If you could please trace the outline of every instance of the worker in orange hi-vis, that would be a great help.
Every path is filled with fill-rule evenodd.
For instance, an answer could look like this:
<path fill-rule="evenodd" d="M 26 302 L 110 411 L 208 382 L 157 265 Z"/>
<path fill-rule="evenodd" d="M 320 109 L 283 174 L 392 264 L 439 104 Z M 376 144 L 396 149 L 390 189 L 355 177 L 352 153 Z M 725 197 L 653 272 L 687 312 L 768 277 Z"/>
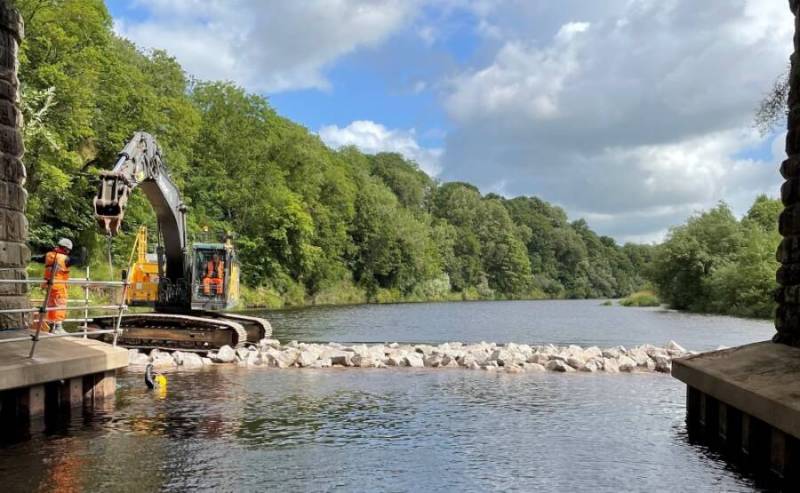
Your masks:
<path fill-rule="evenodd" d="M 214 254 L 211 260 L 208 261 L 205 275 L 203 279 L 203 291 L 206 296 L 211 296 L 212 286 L 213 284 L 217 295 L 222 295 L 224 290 L 224 263 L 220 258 L 218 254 Z"/>
<path fill-rule="evenodd" d="M 46 305 L 49 308 L 64 308 L 56 310 L 49 310 L 46 315 L 46 320 L 51 327 L 51 332 L 55 334 L 65 333 L 62 322 L 66 319 L 67 312 L 68 288 L 67 282 L 69 279 L 70 267 L 74 265 L 82 265 L 86 259 L 86 250 L 81 248 L 78 256 L 71 256 L 73 245 L 71 240 L 62 238 L 54 248 L 44 256 L 38 256 L 33 259 L 45 263 L 44 278 L 46 282 L 42 284 L 46 297 L 48 293 L 48 286 L 52 280 Z"/>

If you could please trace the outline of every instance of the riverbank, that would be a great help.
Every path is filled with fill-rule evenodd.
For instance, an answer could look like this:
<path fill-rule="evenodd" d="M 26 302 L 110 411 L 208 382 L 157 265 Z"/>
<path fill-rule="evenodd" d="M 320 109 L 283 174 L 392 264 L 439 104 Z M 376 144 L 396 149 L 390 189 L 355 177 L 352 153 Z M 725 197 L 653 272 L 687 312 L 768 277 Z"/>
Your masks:
<path fill-rule="evenodd" d="M 672 359 L 688 355 L 688 351 L 672 340 L 662 348 L 647 344 L 631 348 L 620 346 L 602 349 L 596 346 L 584 348 L 577 345 L 568 346 L 488 343 L 465 344 L 460 342 L 451 342 L 438 345 L 420 344 L 348 344 L 332 343 L 323 344 L 290 342 L 283 345 L 278 339 L 263 339 L 256 344 L 236 349 L 225 346 L 202 357 L 198 354 L 176 351 L 171 353 L 154 349 L 147 354 L 132 348 L 129 352 L 129 369 L 142 370 L 150 363 L 157 369 L 197 369 L 206 366 L 233 364 L 240 366 L 284 369 L 289 368 L 442 368 L 513 372 L 532 371 L 607 373 L 657 372 L 670 373 Z"/>
<path fill-rule="evenodd" d="M 325 306 L 369 304 L 444 302 L 473 301 L 543 300 L 566 299 L 565 297 L 552 297 L 541 291 L 533 290 L 523 295 L 510 296 L 487 289 L 468 288 L 460 292 L 437 289 L 425 290 L 416 290 L 411 293 L 405 294 L 395 289 L 378 289 L 374 294 L 370 294 L 364 289 L 349 283 L 340 283 L 332 287 L 321 291 L 313 295 L 307 295 L 300 284 L 290 286 L 282 292 L 270 287 L 261 287 L 255 288 L 241 285 L 241 305 L 247 309 L 274 309 L 316 306 Z"/>

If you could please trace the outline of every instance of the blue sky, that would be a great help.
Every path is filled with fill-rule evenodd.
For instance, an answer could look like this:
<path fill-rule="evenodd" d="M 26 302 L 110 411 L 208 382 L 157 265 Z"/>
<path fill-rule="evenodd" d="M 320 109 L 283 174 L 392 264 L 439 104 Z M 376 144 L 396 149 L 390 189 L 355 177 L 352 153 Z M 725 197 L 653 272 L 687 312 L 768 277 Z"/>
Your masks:
<path fill-rule="evenodd" d="M 791 46 L 792 20 L 785 3 L 754 0 L 608 0 L 600 3 L 581 0 L 277 0 L 109 0 L 116 31 L 144 48 L 166 48 L 190 73 L 204 79 L 227 79 L 267 97 L 278 112 L 316 132 L 331 147 L 353 144 L 368 152 L 399 151 L 441 180 L 464 180 L 505 196 L 536 195 L 564 207 L 572 218 L 585 217 L 596 230 L 622 241 L 655 241 L 691 214 L 725 200 L 741 215 L 759 192 L 776 195 L 780 179 L 776 170 L 781 158 L 781 134 L 762 137 L 751 128 L 754 107 L 786 65 Z"/>

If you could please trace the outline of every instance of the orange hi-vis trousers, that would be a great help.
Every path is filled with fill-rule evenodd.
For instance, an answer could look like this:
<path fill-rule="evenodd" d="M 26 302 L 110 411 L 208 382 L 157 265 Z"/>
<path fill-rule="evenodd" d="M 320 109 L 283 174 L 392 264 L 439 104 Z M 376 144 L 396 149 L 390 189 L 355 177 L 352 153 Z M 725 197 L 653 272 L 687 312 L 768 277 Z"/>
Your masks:
<path fill-rule="evenodd" d="M 212 285 L 214 286 L 217 295 L 222 295 L 224 290 L 224 282 L 222 278 L 217 278 L 205 277 L 203 280 L 203 288 L 205 296 L 210 296 L 212 291 Z"/>
<path fill-rule="evenodd" d="M 56 266 L 55 270 L 55 274 L 47 303 L 47 308 L 66 308 L 63 310 L 48 311 L 45 319 L 49 322 L 61 323 L 66 319 L 67 313 L 68 287 L 66 283 L 69 279 L 69 269 L 66 263 L 68 257 L 63 254 L 52 251 L 45 256 L 45 271 L 44 276 L 45 280 L 49 280 L 53 275 L 54 265 Z M 43 284 L 42 287 L 47 292 L 47 284 Z"/>

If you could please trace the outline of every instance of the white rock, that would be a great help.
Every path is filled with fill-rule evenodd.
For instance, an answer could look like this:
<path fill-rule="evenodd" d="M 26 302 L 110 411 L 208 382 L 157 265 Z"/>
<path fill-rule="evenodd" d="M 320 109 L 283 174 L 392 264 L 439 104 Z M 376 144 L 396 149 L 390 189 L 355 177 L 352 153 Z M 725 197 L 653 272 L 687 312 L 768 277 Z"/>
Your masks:
<path fill-rule="evenodd" d="M 172 353 L 172 356 L 175 362 L 176 366 L 181 366 L 183 362 L 184 353 L 180 351 L 176 351 Z"/>
<path fill-rule="evenodd" d="M 578 369 L 582 368 L 585 364 L 584 360 L 574 357 L 568 357 L 567 360 L 567 364 L 574 369 Z"/>
<path fill-rule="evenodd" d="M 605 372 L 610 373 L 618 373 L 620 370 L 619 364 L 617 359 L 613 358 L 604 358 L 603 363 L 603 368 Z"/>
<path fill-rule="evenodd" d="M 185 352 L 187 353 L 183 353 L 182 364 L 181 363 L 182 368 L 191 369 L 195 368 L 199 368 L 203 366 L 203 362 L 201 357 L 195 353 Z"/>
<path fill-rule="evenodd" d="M 542 365 L 537 363 L 526 363 L 525 368 L 530 371 L 542 372 L 546 371 L 546 367 Z"/>
<path fill-rule="evenodd" d="M 279 368 L 286 368 L 295 365 L 299 356 L 300 352 L 299 350 L 295 348 L 290 347 L 280 351 L 280 355 L 277 359 Z"/>
<path fill-rule="evenodd" d="M 247 365 L 252 366 L 258 366 L 263 364 L 262 354 L 257 351 L 249 351 L 247 357 L 246 361 Z"/>
<path fill-rule="evenodd" d="M 204 357 L 202 358 L 201 358 L 203 366 L 209 366 L 214 364 L 211 358 Z"/>
<path fill-rule="evenodd" d="M 337 349 L 324 350 L 318 359 L 330 359 L 332 365 L 345 366 L 352 366 L 351 359 L 354 353 Z"/>
<path fill-rule="evenodd" d="M 442 358 L 441 362 L 441 366 L 450 368 L 459 366 L 458 359 L 455 355 L 447 354 Z"/>
<path fill-rule="evenodd" d="M 422 356 L 418 353 L 408 353 L 405 358 L 407 366 L 414 368 L 424 368 L 424 362 Z"/>
<path fill-rule="evenodd" d="M 328 368 L 332 366 L 331 360 L 328 358 L 324 358 L 326 359 L 318 359 L 312 363 L 309 367 L 312 368 Z"/>
<path fill-rule="evenodd" d="M 307 367 L 312 365 L 316 361 L 317 361 L 320 355 L 320 351 L 315 347 L 307 347 L 302 350 L 297 358 L 297 362 L 300 367 Z"/>
<path fill-rule="evenodd" d="M 617 358 L 621 355 L 619 350 L 616 348 L 606 348 L 608 349 L 603 349 L 601 353 L 604 358 L 612 359 L 616 359 Z"/>
<path fill-rule="evenodd" d="M 405 362 L 405 355 L 397 354 L 390 354 L 386 359 L 386 366 L 394 366 L 396 367 L 403 366 Z"/>
<path fill-rule="evenodd" d="M 247 361 L 249 352 L 249 349 L 246 347 L 241 347 L 236 349 L 236 354 L 237 358 L 241 361 Z"/>
<path fill-rule="evenodd" d="M 499 366 L 511 366 L 518 362 L 524 362 L 525 358 L 520 354 L 516 352 L 516 345 L 512 346 L 513 347 L 499 348 L 493 351 L 489 358 L 491 360 L 497 362 Z"/>
<path fill-rule="evenodd" d="M 639 367 L 644 367 L 648 366 L 648 363 L 651 362 L 650 358 L 644 350 L 640 348 L 634 348 L 629 351 L 628 357 L 634 360 Z"/>
<path fill-rule="evenodd" d="M 423 358 L 423 362 L 425 367 L 438 368 L 441 364 L 442 358 L 437 354 L 433 354 Z"/>
<path fill-rule="evenodd" d="M 237 356 L 236 352 L 228 345 L 223 345 L 218 351 L 212 359 L 216 362 L 221 363 L 230 363 L 235 361 Z"/>
<path fill-rule="evenodd" d="M 470 368 L 473 364 L 473 363 L 477 364 L 477 361 L 473 354 L 467 352 L 462 355 L 458 360 L 459 365 L 466 368 Z"/>
<path fill-rule="evenodd" d="M 585 372 L 594 372 L 599 371 L 603 369 L 603 363 L 602 358 L 592 358 L 578 369 Z"/>
<path fill-rule="evenodd" d="M 592 346 L 587 348 L 583 351 L 583 356 L 585 360 L 589 360 L 593 358 L 598 358 L 602 357 L 602 351 L 596 346 Z"/>
<path fill-rule="evenodd" d="M 168 368 L 177 366 L 171 354 L 164 352 L 157 352 L 154 349 L 155 355 L 151 354 L 152 363 L 155 368 Z"/>
<path fill-rule="evenodd" d="M 276 339 L 271 339 L 265 338 L 260 340 L 258 345 L 261 349 L 265 349 L 269 347 L 272 347 L 276 349 L 279 349 L 281 345 L 280 341 Z"/>
<path fill-rule="evenodd" d="M 655 370 L 659 372 L 666 373 L 671 372 L 671 358 L 664 356 L 655 356 Z"/>
<path fill-rule="evenodd" d="M 560 359 L 552 359 L 548 364 L 545 369 L 556 372 L 573 372 L 576 370 L 564 361 Z"/>
<path fill-rule="evenodd" d="M 420 353 L 424 356 L 428 356 L 432 354 L 435 349 L 434 347 L 430 345 L 421 344 L 415 346 L 414 349 L 417 353 Z"/>
<path fill-rule="evenodd" d="M 621 356 L 618 361 L 619 363 L 619 370 L 623 372 L 633 372 L 636 368 L 638 366 L 635 360 L 627 356 Z"/>
<path fill-rule="evenodd" d="M 532 363 L 537 364 L 544 366 L 550 361 L 550 355 L 540 352 L 536 352 L 531 355 L 527 360 L 528 363 Z"/>
<path fill-rule="evenodd" d="M 356 367 L 365 368 L 373 368 L 378 367 L 378 362 L 368 354 L 364 355 L 356 354 L 351 358 L 352 365 Z"/>
<path fill-rule="evenodd" d="M 681 346 L 676 342 L 674 340 L 670 340 L 665 346 L 665 347 L 668 351 L 672 352 L 687 353 L 686 349 Z"/>

